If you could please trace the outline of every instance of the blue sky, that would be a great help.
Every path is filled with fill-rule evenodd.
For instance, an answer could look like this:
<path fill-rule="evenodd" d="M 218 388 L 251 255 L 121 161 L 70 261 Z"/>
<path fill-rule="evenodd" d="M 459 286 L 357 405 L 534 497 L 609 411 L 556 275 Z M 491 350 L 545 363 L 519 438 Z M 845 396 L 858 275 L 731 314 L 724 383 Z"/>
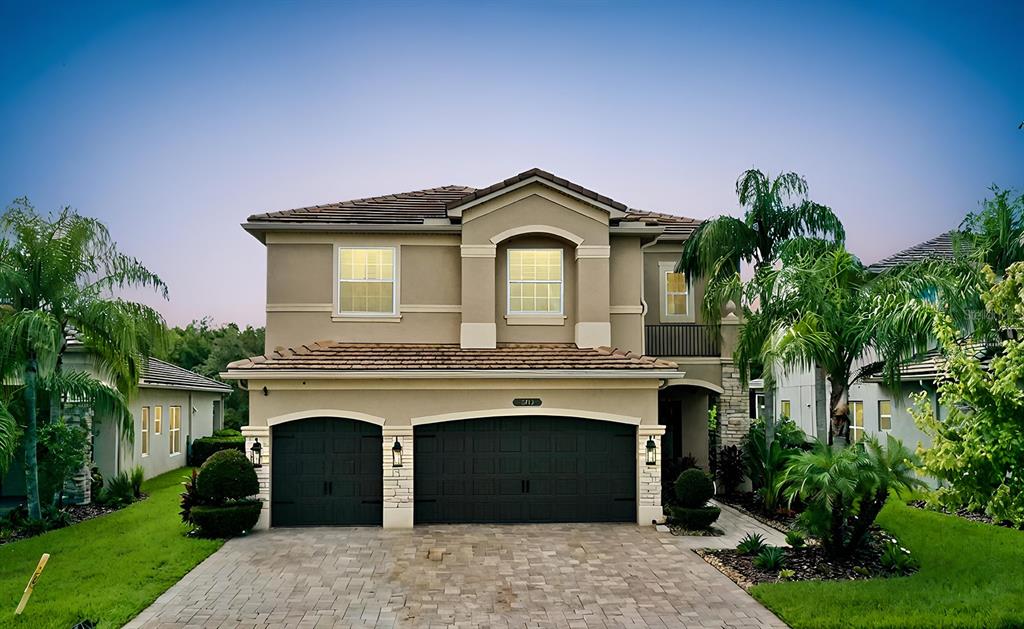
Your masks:
<path fill-rule="evenodd" d="M 734 180 L 746 167 L 805 174 L 815 200 L 831 205 L 847 223 L 850 247 L 868 262 L 954 227 L 985 195 L 989 184 L 1024 189 L 1024 48 L 1024 2 L 748 3 L 564 2 L 542 3 L 71 3 L 1 2 L 0 18 L 0 202 L 26 195 L 42 210 L 69 204 L 106 222 L 124 249 L 139 257 L 170 284 L 171 302 L 149 299 L 175 324 L 210 314 L 219 322 L 263 323 L 265 264 L 263 247 L 237 226 L 250 213 L 448 184 L 485 186 L 536 165 L 638 208 L 702 217 L 736 211 Z"/>

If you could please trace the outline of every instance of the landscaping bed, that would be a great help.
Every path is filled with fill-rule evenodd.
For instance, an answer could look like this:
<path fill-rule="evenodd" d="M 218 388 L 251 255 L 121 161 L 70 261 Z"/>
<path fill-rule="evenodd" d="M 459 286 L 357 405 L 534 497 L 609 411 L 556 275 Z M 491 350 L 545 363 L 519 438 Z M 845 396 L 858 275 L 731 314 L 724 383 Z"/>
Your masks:
<path fill-rule="evenodd" d="M 728 495 L 716 495 L 715 500 L 734 508 L 766 525 L 786 533 L 793 528 L 799 515 L 795 511 L 781 511 L 770 513 L 763 508 L 763 503 L 757 495 L 752 492 L 738 492 Z"/>
<path fill-rule="evenodd" d="M 965 509 L 950 510 L 946 508 L 933 506 L 923 500 L 916 500 L 906 503 L 911 507 L 918 509 L 937 512 L 942 514 L 956 516 L 973 522 L 977 522 L 1006 528 L 1017 529 L 1010 521 L 996 521 L 990 516 L 982 512 L 972 511 Z"/>
<path fill-rule="evenodd" d="M 101 504 L 94 502 L 86 505 L 71 505 L 63 507 L 61 511 L 66 514 L 68 521 L 62 528 L 83 522 L 87 520 L 117 511 L 128 505 L 121 504 Z M 46 531 L 32 532 L 20 527 L 20 529 L 4 529 L 0 534 L 0 545 L 10 543 L 37 536 Z M 146 499 L 145 493 L 139 499 Z"/>

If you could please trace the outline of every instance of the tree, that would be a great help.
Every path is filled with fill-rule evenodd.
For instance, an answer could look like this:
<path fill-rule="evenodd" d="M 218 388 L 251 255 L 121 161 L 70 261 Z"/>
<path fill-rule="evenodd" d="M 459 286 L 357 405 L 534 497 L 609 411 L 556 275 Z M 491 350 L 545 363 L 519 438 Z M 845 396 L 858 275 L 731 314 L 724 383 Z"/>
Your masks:
<path fill-rule="evenodd" d="M 982 209 L 976 213 L 969 213 L 961 224 L 955 243 L 960 253 L 976 261 L 982 266 L 988 265 L 998 278 L 1004 277 L 1008 267 L 1017 262 L 1024 261 L 1024 193 L 1018 193 L 992 185 L 993 198 L 981 201 Z"/>
<path fill-rule="evenodd" d="M 995 356 L 991 357 L 974 343 L 966 342 L 951 317 L 943 312 L 936 313 L 936 334 L 945 357 L 942 378 L 937 381 L 938 396 L 948 415 L 940 421 L 925 396 L 919 396 L 911 412 L 917 424 L 932 440 L 931 447 L 920 452 L 926 473 L 944 482 L 935 495 L 939 502 L 951 507 L 985 511 L 998 520 L 1008 520 L 1019 526 L 1024 525 L 1024 338 L 1024 261 L 1007 266 L 1002 282 L 991 268 L 986 268 L 988 289 L 981 295 L 987 312 L 1001 323 L 1005 339 Z"/>
<path fill-rule="evenodd" d="M 6 382 L 15 382 L 23 399 L 23 445 L 29 516 L 34 519 L 41 518 L 38 463 L 38 429 L 40 421 L 53 422 L 60 420 L 65 399 L 83 400 L 102 414 L 112 414 L 126 436 L 133 437 L 133 422 L 125 400 L 136 390 L 143 361 L 163 335 L 163 319 L 153 308 L 114 297 L 112 292 L 126 288 L 153 288 L 166 298 L 166 285 L 138 261 L 119 252 L 103 224 L 66 208 L 52 216 L 39 215 L 26 199 L 18 199 L 0 218 L 3 238 L 0 242 L 0 301 L 5 307 L 0 317 L 0 374 Z M 95 357 L 103 381 L 83 371 L 66 370 L 62 362 L 70 341 L 79 342 Z"/>
<path fill-rule="evenodd" d="M 829 443 L 849 441 L 848 393 L 852 384 L 881 367 L 886 385 L 899 389 L 899 368 L 915 355 L 930 348 L 933 314 L 938 304 L 957 321 L 966 321 L 975 289 L 971 277 L 958 267 L 926 261 L 879 274 L 870 273 L 859 260 L 840 246 L 820 244 L 818 251 L 784 252 L 782 267 L 763 274 L 760 289 L 767 288 L 772 296 L 755 312 L 751 312 L 739 335 L 736 361 L 741 370 L 748 370 L 756 361 L 765 364 L 766 380 L 777 370 L 821 367 L 831 388 L 829 403 L 830 430 Z M 874 358 L 879 360 L 854 373 L 853 364 Z"/>

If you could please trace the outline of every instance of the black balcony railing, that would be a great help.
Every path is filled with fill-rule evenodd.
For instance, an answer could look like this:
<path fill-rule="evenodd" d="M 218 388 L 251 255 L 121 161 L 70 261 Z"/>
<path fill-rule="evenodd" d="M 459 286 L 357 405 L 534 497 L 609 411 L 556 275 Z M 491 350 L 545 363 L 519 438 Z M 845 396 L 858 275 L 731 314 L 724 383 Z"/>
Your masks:
<path fill-rule="evenodd" d="M 720 355 L 718 331 L 710 326 L 692 323 L 671 323 L 667 324 L 645 325 L 646 354 L 652 356 L 677 357 L 716 357 Z"/>

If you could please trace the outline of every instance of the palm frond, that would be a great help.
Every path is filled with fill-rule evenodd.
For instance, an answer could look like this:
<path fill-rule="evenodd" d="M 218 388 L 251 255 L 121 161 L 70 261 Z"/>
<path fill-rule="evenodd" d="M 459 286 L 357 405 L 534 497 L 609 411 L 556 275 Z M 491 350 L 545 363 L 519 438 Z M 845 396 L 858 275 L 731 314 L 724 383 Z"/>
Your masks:
<path fill-rule="evenodd" d="M 134 422 L 127 402 L 121 392 L 84 371 L 67 370 L 59 372 L 55 372 L 39 380 L 40 387 L 46 391 L 58 393 L 65 403 L 76 403 L 85 404 L 92 408 L 98 417 L 110 417 L 117 423 L 122 435 L 130 440 L 134 439 Z"/>
<path fill-rule="evenodd" d="M 7 472 L 20 442 L 21 433 L 16 421 L 7 405 L 0 399 L 0 477 L 3 477 Z"/>

